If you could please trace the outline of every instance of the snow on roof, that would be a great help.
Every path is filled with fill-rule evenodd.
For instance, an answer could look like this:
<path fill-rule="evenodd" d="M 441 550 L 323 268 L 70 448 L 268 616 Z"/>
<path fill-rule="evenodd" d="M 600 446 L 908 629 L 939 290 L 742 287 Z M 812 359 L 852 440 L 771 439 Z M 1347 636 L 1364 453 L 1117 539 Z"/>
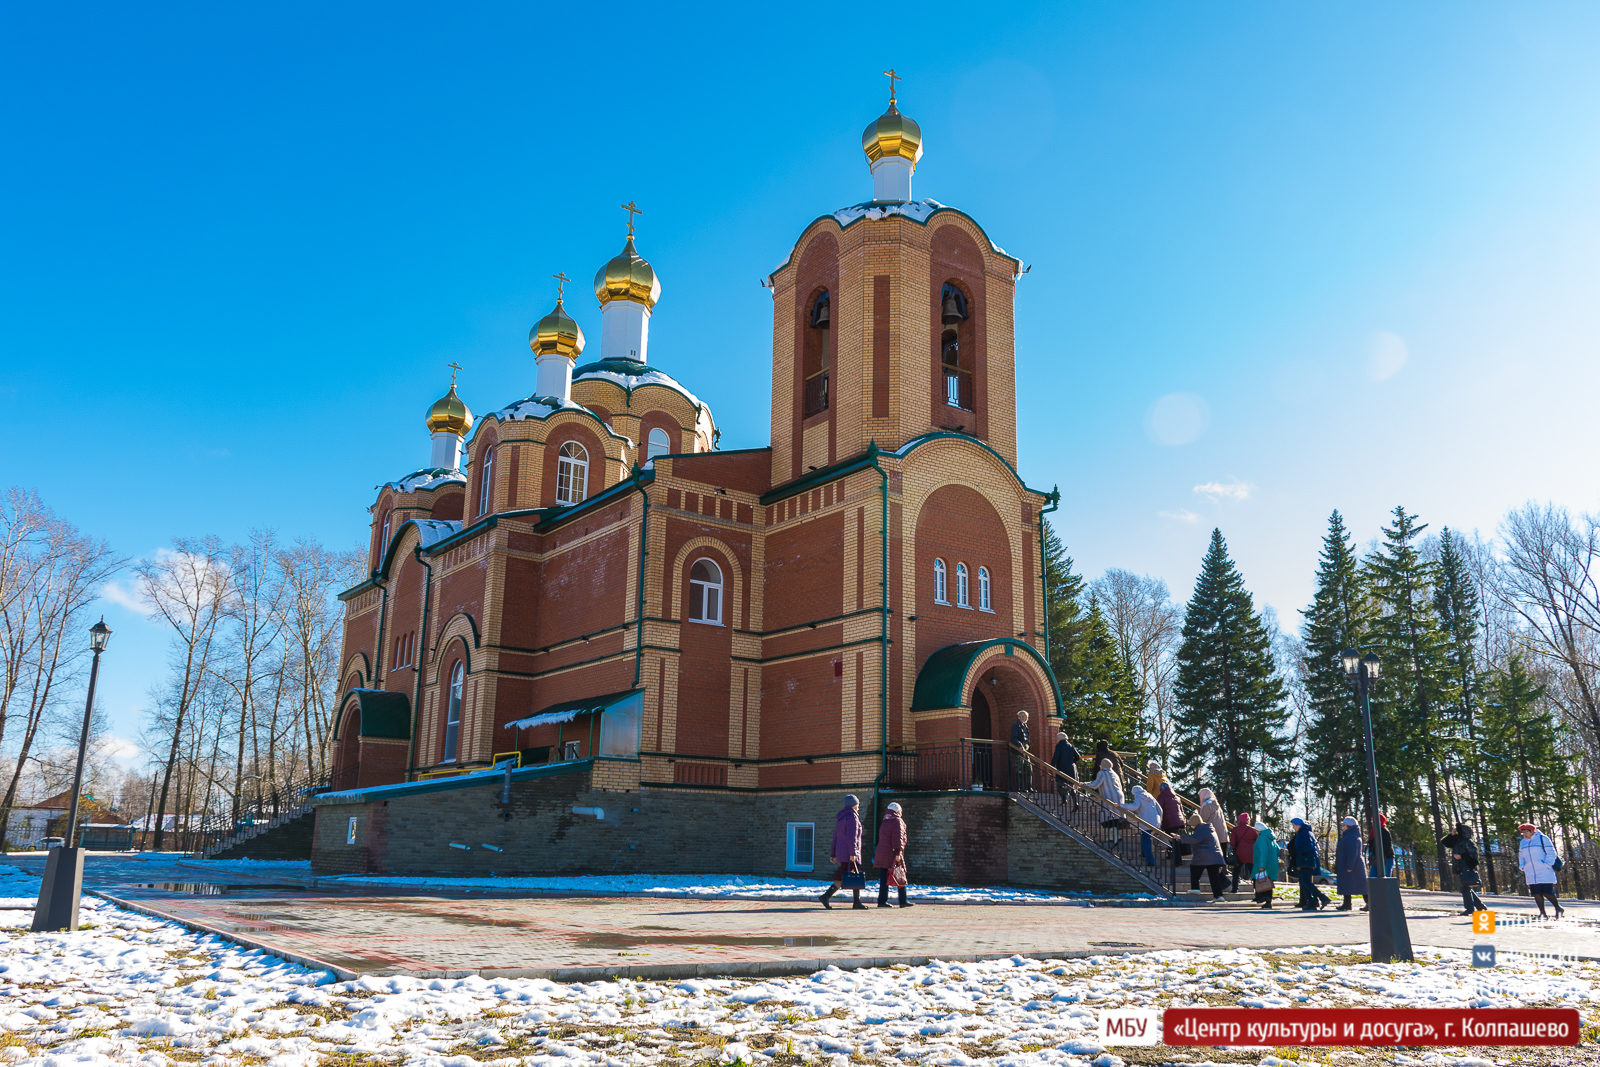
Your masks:
<path fill-rule="evenodd" d="M 558 411 L 567 410 L 586 412 L 588 409 L 570 400 L 549 396 L 530 396 L 492 413 L 488 416 L 506 421 L 544 418 Z"/>
<path fill-rule="evenodd" d="M 580 714 L 584 714 L 603 709 L 597 708 L 583 708 L 573 707 L 561 711 L 538 714 L 509 722 L 505 724 L 505 728 L 512 729 L 520 729 L 543 725 L 570 722 Z"/>
<path fill-rule="evenodd" d="M 581 367 L 575 373 L 574 380 L 596 380 L 612 382 L 625 389 L 635 389 L 647 385 L 661 385 L 678 391 L 699 408 L 706 409 L 707 405 L 670 375 L 641 362 L 630 360 L 611 359 Z"/>
<path fill-rule="evenodd" d="M 465 484 L 467 480 L 465 475 L 459 470 L 443 468 L 426 468 L 411 473 L 400 479 L 382 484 L 378 489 L 391 488 L 399 492 L 408 492 L 437 489 L 442 486 L 452 484 Z"/>
<path fill-rule="evenodd" d="M 943 209 L 947 206 L 930 198 L 917 201 L 871 201 L 838 210 L 832 213 L 842 228 L 862 219 L 877 220 L 901 215 L 923 224 L 937 210 Z"/>
<path fill-rule="evenodd" d="M 462 521 L 450 520 L 419 519 L 411 521 L 418 529 L 421 547 L 427 548 L 460 532 L 463 526 Z"/>

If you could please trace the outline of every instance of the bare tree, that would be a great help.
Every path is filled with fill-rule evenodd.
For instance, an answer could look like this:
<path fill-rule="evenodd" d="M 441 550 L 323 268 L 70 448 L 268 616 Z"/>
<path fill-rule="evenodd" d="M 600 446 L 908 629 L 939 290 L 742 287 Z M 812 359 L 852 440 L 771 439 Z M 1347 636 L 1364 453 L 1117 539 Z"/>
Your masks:
<path fill-rule="evenodd" d="M 1175 653 L 1182 636 L 1182 611 L 1172 600 L 1166 583 L 1160 580 L 1113 567 L 1091 585 L 1139 689 L 1146 719 L 1154 734 L 1158 751 L 1171 752 L 1174 703 L 1171 683 L 1176 664 Z"/>
<path fill-rule="evenodd" d="M 309 771 L 319 775 L 326 769 L 326 750 L 331 727 L 331 703 L 336 694 L 342 616 L 333 594 L 350 583 L 357 565 L 356 554 L 332 552 L 315 543 L 301 542 L 278 555 L 284 586 L 282 608 L 286 663 L 294 681 L 293 698 L 298 721 L 297 725 Z"/>
<path fill-rule="evenodd" d="M 232 594 L 233 575 L 238 561 L 236 550 L 226 549 L 214 535 L 201 539 L 176 539 L 172 551 L 164 551 L 138 565 L 140 595 L 173 631 L 177 688 L 172 706 L 173 726 L 158 798 L 158 814 L 166 814 L 187 718 L 207 678 L 218 627 Z M 153 847 L 159 851 L 164 845 L 164 826 L 158 820 Z"/>
<path fill-rule="evenodd" d="M 240 817 L 247 748 L 251 751 L 253 777 L 261 774 L 258 714 L 258 701 L 265 681 L 273 672 L 281 652 L 279 644 L 283 622 L 282 603 L 285 592 L 274 534 L 269 530 L 253 531 L 249 543 L 242 549 L 234 582 L 236 596 L 230 600 L 226 616 L 224 652 L 217 674 L 235 697 L 237 715 L 232 782 L 232 812 L 235 823 Z"/>

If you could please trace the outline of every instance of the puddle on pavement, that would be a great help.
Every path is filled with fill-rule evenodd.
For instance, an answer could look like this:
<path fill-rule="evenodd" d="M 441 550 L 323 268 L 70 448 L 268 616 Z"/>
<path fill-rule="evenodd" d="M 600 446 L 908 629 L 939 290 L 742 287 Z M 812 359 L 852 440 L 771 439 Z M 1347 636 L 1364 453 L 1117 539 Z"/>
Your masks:
<path fill-rule="evenodd" d="M 267 892 L 304 891 L 304 886 L 284 884 L 234 884 L 199 882 L 153 882 L 124 885 L 116 888 L 154 890 L 192 896 L 226 896 L 244 893 Z"/>
<path fill-rule="evenodd" d="M 647 934 L 579 934 L 572 939 L 584 947 L 626 949 L 662 945 L 745 947 L 820 947 L 837 943 L 841 939 L 828 935 L 806 936 L 751 936 L 696 934 L 662 935 Z"/>

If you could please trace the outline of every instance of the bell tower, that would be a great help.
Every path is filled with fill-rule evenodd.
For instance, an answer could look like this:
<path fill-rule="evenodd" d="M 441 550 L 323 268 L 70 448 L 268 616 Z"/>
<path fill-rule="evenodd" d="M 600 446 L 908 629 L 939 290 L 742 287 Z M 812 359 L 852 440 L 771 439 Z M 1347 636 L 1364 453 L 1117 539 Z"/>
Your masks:
<path fill-rule="evenodd" d="M 767 281 L 774 300 L 772 419 L 774 485 L 862 455 L 872 440 L 888 451 L 931 433 L 958 433 L 983 441 L 1016 467 L 1016 430 L 1013 298 L 1022 263 L 997 247 L 972 217 L 930 199 L 911 199 L 911 179 L 924 151 L 920 125 L 899 110 L 894 85 L 901 77 L 892 70 L 888 109 L 863 131 L 862 145 L 873 179 L 873 199 L 820 216 L 805 229 L 789 258 Z"/>

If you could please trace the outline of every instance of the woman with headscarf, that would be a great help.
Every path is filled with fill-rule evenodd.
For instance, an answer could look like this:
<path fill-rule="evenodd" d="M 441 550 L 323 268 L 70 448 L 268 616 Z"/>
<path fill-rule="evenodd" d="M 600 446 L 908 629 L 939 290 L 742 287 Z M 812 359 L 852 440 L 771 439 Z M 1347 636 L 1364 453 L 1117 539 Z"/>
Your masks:
<path fill-rule="evenodd" d="M 1370 910 L 1366 902 L 1367 892 L 1367 866 L 1363 854 L 1362 837 L 1358 821 L 1352 816 L 1346 816 L 1342 821 L 1343 829 L 1336 846 L 1335 860 L 1336 891 L 1343 896 L 1343 902 L 1336 910 L 1349 911 L 1353 908 L 1352 895 L 1361 895 L 1364 901 L 1362 911 Z"/>
<path fill-rule="evenodd" d="M 1251 868 L 1253 875 L 1254 901 L 1264 910 L 1271 909 L 1274 884 L 1280 876 L 1279 846 L 1272 828 L 1263 823 L 1257 825 L 1258 835 L 1253 843 Z"/>
<path fill-rule="evenodd" d="M 1213 791 L 1208 787 L 1203 787 L 1198 790 L 1199 814 L 1203 821 L 1211 825 L 1219 847 L 1225 854 L 1231 839 L 1225 816 Z"/>
<path fill-rule="evenodd" d="M 902 908 L 915 906 L 907 900 L 907 875 L 905 861 L 905 852 L 908 840 L 908 831 L 902 816 L 902 809 L 900 803 L 892 802 L 886 806 L 884 817 L 880 824 L 874 856 L 874 864 L 881 870 L 878 900 L 878 908 L 890 907 L 887 894 L 891 886 L 898 888 L 898 905 Z"/>
<path fill-rule="evenodd" d="M 1127 821 L 1115 812 L 1126 807 L 1126 801 L 1121 780 L 1110 759 L 1102 759 L 1097 764 L 1099 769 L 1096 776 L 1089 784 L 1089 788 L 1102 796 L 1112 810 L 1107 816 L 1102 818 L 1101 825 L 1110 829 L 1110 844 L 1114 849 L 1120 842 L 1120 828 Z"/>
<path fill-rule="evenodd" d="M 862 825 L 859 813 L 859 800 L 854 794 L 846 796 L 844 806 L 836 816 L 836 824 L 830 851 L 830 858 L 837 866 L 832 885 L 818 898 L 824 907 L 831 909 L 830 899 L 842 886 L 846 873 L 859 873 L 861 858 Z M 853 908 L 866 909 L 860 898 L 860 888 L 853 887 Z"/>

